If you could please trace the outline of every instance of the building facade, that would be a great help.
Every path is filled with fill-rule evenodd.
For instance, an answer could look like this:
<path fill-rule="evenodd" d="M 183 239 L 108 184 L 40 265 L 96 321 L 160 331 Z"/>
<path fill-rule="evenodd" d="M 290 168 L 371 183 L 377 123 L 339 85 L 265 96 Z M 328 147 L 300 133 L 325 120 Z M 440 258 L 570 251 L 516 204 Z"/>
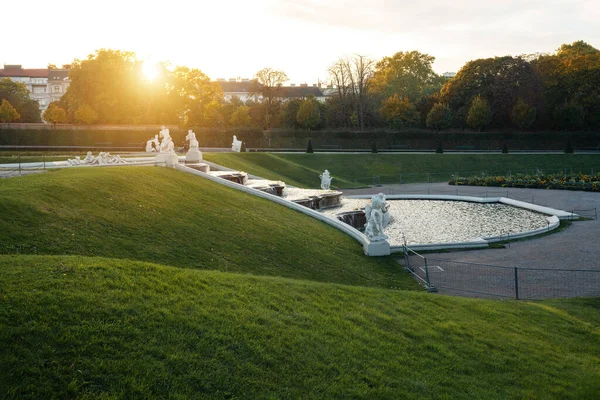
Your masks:
<path fill-rule="evenodd" d="M 8 78 L 15 82 L 23 83 L 29 92 L 32 99 L 38 102 L 42 113 L 46 110 L 49 104 L 53 101 L 59 100 L 66 90 L 70 82 L 68 76 L 70 70 L 60 69 L 28 69 L 22 68 L 22 65 L 11 65 L 5 64 L 3 69 L 0 69 L 0 79 L 4 78 Z"/>

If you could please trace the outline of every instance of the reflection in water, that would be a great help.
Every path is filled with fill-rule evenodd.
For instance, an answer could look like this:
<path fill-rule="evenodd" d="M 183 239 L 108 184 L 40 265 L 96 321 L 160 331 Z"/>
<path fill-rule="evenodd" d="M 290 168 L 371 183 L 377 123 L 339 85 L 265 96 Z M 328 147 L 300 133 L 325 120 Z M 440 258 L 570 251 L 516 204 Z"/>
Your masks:
<path fill-rule="evenodd" d="M 491 203 L 485 204 L 460 201 L 428 200 L 387 200 L 392 223 L 385 229 L 385 233 L 389 236 L 388 240 L 392 246 L 402 244 L 402 233 L 406 236 L 408 244 L 448 243 L 469 241 L 477 238 L 519 233 L 547 227 L 547 215 L 520 208 L 498 203 Z M 363 208 L 371 199 L 344 199 L 342 206 L 322 211 L 328 215 L 334 217 L 339 213 Z"/>

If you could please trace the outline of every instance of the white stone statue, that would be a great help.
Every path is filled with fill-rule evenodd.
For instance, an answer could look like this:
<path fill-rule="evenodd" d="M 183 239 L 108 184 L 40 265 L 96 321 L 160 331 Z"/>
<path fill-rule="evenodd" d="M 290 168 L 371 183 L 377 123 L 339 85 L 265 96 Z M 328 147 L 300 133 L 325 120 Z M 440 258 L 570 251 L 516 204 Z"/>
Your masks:
<path fill-rule="evenodd" d="M 188 130 L 188 133 L 185 139 L 187 140 L 185 141 L 189 141 L 189 150 L 193 150 L 193 149 L 197 150 L 199 147 L 199 143 L 197 139 L 196 138 L 195 134 L 192 130 Z"/>
<path fill-rule="evenodd" d="M 384 229 L 390 221 L 389 213 L 388 215 L 387 211 L 385 194 L 381 193 L 372 197 L 372 204 L 365 207 L 365 214 L 367 221 L 365 225 L 365 235 L 372 241 L 380 241 L 385 240 L 389 237 L 383 233 Z"/>
<path fill-rule="evenodd" d="M 163 129 L 160 132 L 160 136 L 162 139 L 159 149 L 161 153 L 170 153 L 174 152 L 174 144 L 170 135 L 169 129 L 164 126 L 160 127 Z"/>
<path fill-rule="evenodd" d="M 155 160 L 157 165 L 165 165 L 169 167 L 174 167 L 178 162 L 178 157 L 174 149 L 174 143 L 170 135 L 169 129 L 163 125 L 159 134 L 162 139 L 159 146 L 159 153 Z"/>
<path fill-rule="evenodd" d="M 86 156 L 83 161 L 83 163 L 91 163 L 94 159 L 94 157 L 91 151 L 88 151 Z"/>
<path fill-rule="evenodd" d="M 68 164 L 72 166 L 85 165 L 94 165 L 117 164 L 125 164 L 129 162 L 122 158 L 118 155 L 114 156 L 107 152 L 101 152 L 96 156 L 94 157 L 91 151 L 88 151 L 86 156 L 82 161 L 79 156 L 76 156 L 75 159 L 69 159 Z"/>
<path fill-rule="evenodd" d="M 188 134 L 185 139 L 190 143 L 188 151 L 186 155 L 186 164 L 196 164 L 202 162 L 202 154 L 199 150 L 199 143 L 196 138 L 195 134 L 192 130 L 188 130 Z"/>
<path fill-rule="evenodd" d="M 240 152 L 241 150 L 242 141 L 239 141 L 236 136 L 237 135 L 233 135 L 232 150 L 234 152 Z"/>
<path fill-rule="evenodd" d="M 326 190 L 330 190 L 330 187 L 332 179 L 328 170 L 325 170 L 322 175 L 319 175 L 319 176 L 321 180 L 321 189 Z"/>
<path fill-rule="evenodd" d="M 151 139 L 146 142 L 146 146 L 145 151 L 148 152 L 153 152 L 157 151 L 156 148 L 157 148 L 159 143 L 158 140 L 158 135 L 155 135 L 155 137 Z"/>

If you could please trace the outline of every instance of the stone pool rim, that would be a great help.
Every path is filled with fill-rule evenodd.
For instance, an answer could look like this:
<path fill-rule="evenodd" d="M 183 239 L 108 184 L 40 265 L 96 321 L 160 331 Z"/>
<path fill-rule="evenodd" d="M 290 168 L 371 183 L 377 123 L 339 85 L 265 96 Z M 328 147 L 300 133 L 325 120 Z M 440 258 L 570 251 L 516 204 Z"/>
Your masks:
<path fill-rule="evenodd" d="M 579 215 L 569 212 L 539 205 L 529 203 L 505 197 L 488 197 L 484 198 L 471 196 L 443 195 L 437 195 L 433 194 L 427 195 L 414 194 L 410 195 L 403 195 L 386 195 L 386 200 L 430 200 L 457 201 L 488 204 L 491 203 L 499 203 L 529 210 L 547 215 L 547 227 L 522 232 L 510 235 L 510 240 L 534 236 L 552 231 L 560 225 L 560 220 L 569 220 L 578 219 Z M 507 236 L 504 235 L 500 236 L 495 236 L 476 238 L 470 241 L 422 244 L 411 244 L 409 247 L 414 250 L 427 251 L 432 250 L 465 249 L 471 249 L 486 248 L 490 246 L 488 244 L 508 240 Z M 347 199 L 369 199 L 374 195 L 371 194 L 367 195 L 359 195 L 343 196 Z M 398 253 L 404 251 L 404 246 L 400 245 L 390 246 L 390 253 Z"/>

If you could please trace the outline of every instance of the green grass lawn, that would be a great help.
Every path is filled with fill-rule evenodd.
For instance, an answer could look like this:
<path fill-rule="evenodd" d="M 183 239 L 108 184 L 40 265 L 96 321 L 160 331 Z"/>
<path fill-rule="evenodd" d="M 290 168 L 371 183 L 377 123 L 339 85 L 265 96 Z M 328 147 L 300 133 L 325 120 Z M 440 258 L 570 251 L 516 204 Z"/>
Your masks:
<path fill-rule="evenodd" d="M 0 180 L 0 398 L 126 398 L 258 398 L 557 399 L 600 398 L 600 298 L 530 302 L 466 299 L 425 293 L 390 257 L 366 258 L 359 244 L 333 228 L 297 212 L 190 175 L 159 167 L 115 167 L 62 170 Z"/>
<path fill-rule="evenodd" d="M 23 253 L 27 254 L 84 255 L 138 260 L 183 267 L 278 276 L 367 286 L 392 287 L 411 287 L 412 282 L 391 257 L 379 258 L 365 257 L 360 244 L 337 229 L 292 210 L 197 177 L 170 169 L 153 167 L 111 167 L 59 170 L 41 174 L 0 180 L 0 254 Z"/>
<path fill-rule="evenodd" d="M 102 258 L 51 256 L 0 256 L 0 385 L 6 398 L 295 398 L 520 399 L 592 399 L 600 397 L 600 342 L 599 299 L 529 303 L 512 301 L 490 301 L 447 297 L 418 292 L 396 291 L 161 266 L 148 263 Z"/>
<path fill-rule="evenodd" d="M 600 171 L 600 155 L 556 154 L 476 154 L 470 155 L 456 154 L 315 154 L 298 153 L 294 154 L 268 153 L 204 153 L 203 157 L 209 161 L 235 169 L 240 170 L 270 179 L 282 180 L 291 185 L 309 188 L 319 187 L 320 183 L 319 175 L 327 168 L 333 177 L 332 186 L 346 188 L 373 184 L 373 176 L 379 176 L 382 183 L 441 182 L 450 179 L 452 175 L 458 173 L 464 176 L 476 175 L 485 172 L 490 173 L 535 173 L 537 169 L 549 174 L 565 168 L 583 172 Z"/>

